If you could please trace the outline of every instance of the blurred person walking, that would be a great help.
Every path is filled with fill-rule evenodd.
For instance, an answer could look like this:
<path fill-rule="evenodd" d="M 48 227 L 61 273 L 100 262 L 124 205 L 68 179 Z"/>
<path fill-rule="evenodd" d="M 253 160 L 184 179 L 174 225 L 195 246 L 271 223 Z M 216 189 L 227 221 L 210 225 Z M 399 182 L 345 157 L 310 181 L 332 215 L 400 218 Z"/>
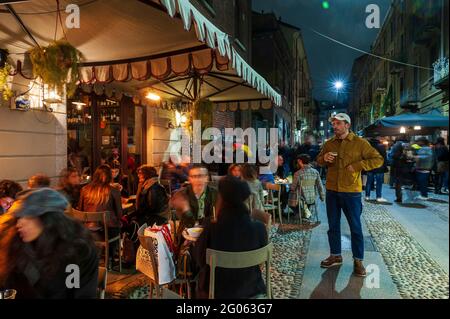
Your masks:
<path fill-rule="evenodd" d="M 41 299 L 77 299 L 96 298 L 98 274 L 98 258 L 96 248 L 90 233 L 82 224 L 68 217 L 63 213 L 69 203 L 65 197 L 53 189 L 46 188 L 32 190 L 20 195 L 7 214 L 0 217 L 0 278 L 0 288 L 17 290 L 17 298 L 24 299 L 36 298 Z M 80 274 L 77 277 L 78 287 L 70 287 L 67 283 L 71 274 Z"/>
<path fill-rule="evenodd" d="M 387 165 L 387 158 L 386 149 L 379 139 L 375 138 L 368 141 L 374 149 L 376 149 L 383 158 L 383 165 L 380 167 L 367 172 L 367 180 L 365 188 L 365 199 L 366 201 L 370 200 L 370 195 L 375 183 L 376 195 L 376 201 L 382 203 L 388 202 L 382 195 L 382 191 L 384 180 L 384 173 L 388 172 Z"/>

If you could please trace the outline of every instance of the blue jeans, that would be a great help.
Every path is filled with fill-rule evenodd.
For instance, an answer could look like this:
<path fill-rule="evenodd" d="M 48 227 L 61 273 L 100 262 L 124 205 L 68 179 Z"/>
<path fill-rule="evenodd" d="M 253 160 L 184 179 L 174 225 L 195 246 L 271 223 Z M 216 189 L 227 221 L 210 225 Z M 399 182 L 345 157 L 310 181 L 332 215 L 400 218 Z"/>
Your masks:
<path fill-rule="evenodd" d="M 426 197 L 428 197 L 428 188 L 429 172 L 424 173 L 422 172 L 416 172 L 416 177 L 417 183 L 421 196 Z"/>
<path fill-rule="evenodd" d="M 362 231 L 361 219 L 360 219 L 362 211 L 361 193 L 350 193 L 338 192 L 327 190 L 326 195 L 326 201 L 327 215 L 329 227 L 328 234 L 328 239 L 330 247 L 331 255 L 341 255 L 341 229 L 340 231 L 341 210 L 343 211 L 351 230 L 351 243 L 353 255 L 353 258 L 363 260 L 364 256 L 364 239 Z"/>
<path fill-rule="evenodd" d="M 367 175 L 367 180 L 365 188 L 366 197 L 370 197 L 371 189 L 372 185 L 375 179 L 376 189 L 376 198 L 381 198 L 382 196 L 382 190 L 384 179 L 384 173 L 378 173 L 368 172 Z"/>

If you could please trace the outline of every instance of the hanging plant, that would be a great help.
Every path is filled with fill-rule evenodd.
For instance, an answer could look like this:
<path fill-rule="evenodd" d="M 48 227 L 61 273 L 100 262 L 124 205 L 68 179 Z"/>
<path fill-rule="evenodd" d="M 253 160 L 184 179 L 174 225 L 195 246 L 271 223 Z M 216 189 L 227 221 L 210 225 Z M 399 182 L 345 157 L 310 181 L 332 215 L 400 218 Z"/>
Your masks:
<path fill-rule="evenodd" d="M 2 67 L 0 67 L 0 91 L 2 94 L 4 101 L 8 100 L 14 95 L 8 84 L 8 78 L 9 78 L 12 67 L 7 63 Z"/>
<path fill-rule="evenodd" d="M 63 90 L 64 84 L 66 84 L 68 97 L 72 97 L 77 87 L 77 82 L 79 79 L 78 68 L 78 64 L 82 59 L 82 53 L 65 40 L 60 40 L 52 43 L 46 47 L 36 47 L 29 51 L 33 69 L 34 75 L 41 78 L 43 82 L 48 85 L 50 89 L 56 89 L 60 94 Z"/>

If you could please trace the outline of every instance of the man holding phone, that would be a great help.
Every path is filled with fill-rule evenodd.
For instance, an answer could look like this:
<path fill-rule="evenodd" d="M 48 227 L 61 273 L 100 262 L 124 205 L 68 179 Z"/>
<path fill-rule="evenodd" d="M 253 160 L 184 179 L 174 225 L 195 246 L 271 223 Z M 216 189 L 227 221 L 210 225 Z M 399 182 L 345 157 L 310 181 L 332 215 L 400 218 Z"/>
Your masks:
<path fill-rule="evenodd" d="M 329 224 L 328 239 L 330 247 L 330 256 L 321 262 L 321 268 L 327 268 L 342 264 L 341 247 L 341 233 L 340 229 L 341 209 L 344 213 L 351 229 L 351 243 L 354 262 L 354 275 L 363 277 L 367 274 L 362 262 L 364 257 L 364 240 L 361 223 L 362 204 L 361 200 L 362 184 L 361 174 L 362 170 L 369 171 L 383 165 L 383 158 L 367 141 L 350 132 L 351 120 L 347 114 L 339 113 L 329 118 L 336 136 L 326 142 L 317 158 L 317 163 L 321 166 L 327 166 L 326 189 L 326 203 L 328 223 Z"/>

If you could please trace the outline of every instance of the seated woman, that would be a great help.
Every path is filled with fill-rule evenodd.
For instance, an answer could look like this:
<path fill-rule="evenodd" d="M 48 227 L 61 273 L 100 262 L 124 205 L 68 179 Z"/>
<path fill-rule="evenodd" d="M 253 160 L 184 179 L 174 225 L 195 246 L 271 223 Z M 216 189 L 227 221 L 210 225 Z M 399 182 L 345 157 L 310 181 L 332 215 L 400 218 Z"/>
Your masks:
<path fill-rule="evenodd" d="M 232 176 L 238 178 L 242 178 L 242 166 L 239 164 L 231 164 L 228 169 L 228 176 Z"/>
<path fill-rule="evenodd" d="M 17 289 L 17 298 L 29 299 L 33 298 L 46 299 L 75 299 L 96 298 L 98 274 L 98 259 L 95 245 L 89 231 L 78 222 L 68 217 L 63 213 L 69 203 L 64 196 L 51 188 L 42 188 L 29 191 L 20 196 L 7 213 L 0 217 L 0 241 L 2 249 L 0 249 L 0 289 Z M 67 283 L 71 282 L 70 275 L 76 274 L 75 269 L 79 275 L 79 287 L 71 288 Z"/>
<path fill-rule="evenodd" d="M 258 175 L 257 170 L 255 166 L 250 164 L 245 164 L 242 168 L 242 177 L 244 181 L 246 181 L 253 195 L 253 200 L 252 207 L 259 210 L 264 211 L 264 199 L 263 188 L 262 184 L 260 180 L 258 180 Z"/>
<path fill-rule="evenodd" d="M 206 264 L 206 249 L 210 248 L 218 250 L 234 252 L 247 251 L 258 249 L 267 245 L 268 241 L 266 229 L 263 223 L 251 219 L 249 211 L 245 204 L 246 199 L 250 196 L 251 192 L 247 183 L 232 177 L 226 177 L 219 182 L 218 213 L 217 222 L 212 222 L 206 218 L 204 222 L 204 230 L 192 250 L 192 254 L 199 269 L 199 283 L 197 295 L 200 298 L 208 298 L 209 280 L 209 268 Z M 265 293 L 266 289 L 258 266 L 241 269 L 216 269 L 215 292 L 215 297 L 219 299 L 240 298 L 251 298 Z"/>
<path fill-rule="evenodd" d="M 80 198 L 81 187 L 80 182 L 80 177 L 76 168 L 70 167 L 62 170 L 60 179 L 59 184 L 57 189 L 60 193 L 64 195 L 71 205 L 74 208 L 78 207 L 78 203 Z"/>
<path fill-rule="evenodd" d="M 108 236 L 111 238 L 116 237 L 120 232 L 120 220 L 122 216 L 122 208 L 120 191 L 117 189 L 111 186 L 112 180 L 112 173 L 111 168 L 107 165 L 103 164 L 98 167 L 94 173 L 92 182 L 84 187 L 81 192 L 78 208 L 79 210 L 87 212 L 102 212 L 107 211 L 111 212 L 108 228 Z M 104 240 L 103 225 L 95 225 L 90 223 L 86 225 L 93 233 L 94 237 L 98 240 Z M 110 256 L 113 256 L 114 249 L 118 248 L 116 241 L 115 243 L 110 245 Z"/>
<path fill-rule="evenodd" d="M 155 224 L 160 225 L 167 223 L 169 210 L 168 206 L 169 198 L 163 186 L 158 181 L 158 175 L 156 169 L 149 165 L 141 165 L 137 171 L 139 180 L 139 184 L 136 199 L 136 212 L 129 217 L 136 219 L 139 225 L 142 225 L 146 222 L 149 227 Z"/>
<path fill-rule="evenodd" d="M 20 193 L 23 189 L 21 185 L 13 181 L 9 180 L 4 180 L 0 181 L 0 215 L 8 211 L 8 210 L 12 205 L 18 193 Z"/>

